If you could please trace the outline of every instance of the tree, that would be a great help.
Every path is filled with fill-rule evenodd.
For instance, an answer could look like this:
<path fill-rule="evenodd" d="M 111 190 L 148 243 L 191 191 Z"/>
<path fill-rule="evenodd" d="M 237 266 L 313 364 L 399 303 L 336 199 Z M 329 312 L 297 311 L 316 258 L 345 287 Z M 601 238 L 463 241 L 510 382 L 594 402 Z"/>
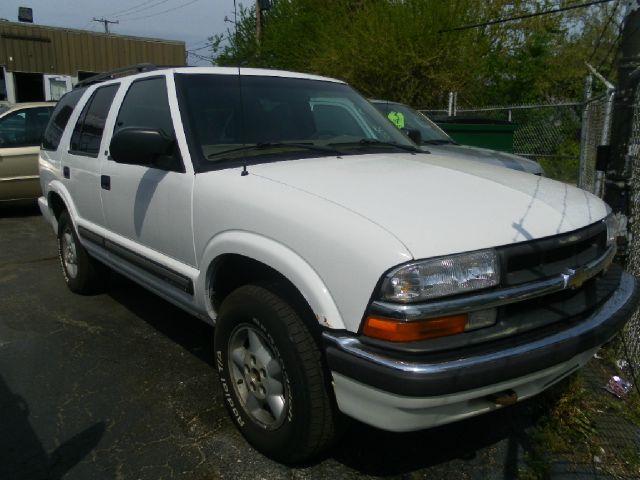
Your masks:
<path fill-rule="evenodd" d="M 241 64 L 314 73 L 344 79 L 367 96 L 400 101 L 419 107 L 444 105 L 448 91 L 456 90 L 464 103 L 475 105 L 517 103 L 564 98 L 580 98 L 586 59 L 609 63 L 611 55 L 606 53 L 615 42 L 620 10 L 617 6 L 603 5 L 514 22 L 459 31 L 445 32 L 452 28 L 485 20 L 543 11 L 558 5 L 551 0 L 405 0 L 277 0 L 265 18 L 260 50 L 255 42 L 255 13 L 252 8 L 240 7 L 238 31 L 227 31 L 228 43 L 223 47 L 218 42 L 217 63 L 223 65 Z"/>

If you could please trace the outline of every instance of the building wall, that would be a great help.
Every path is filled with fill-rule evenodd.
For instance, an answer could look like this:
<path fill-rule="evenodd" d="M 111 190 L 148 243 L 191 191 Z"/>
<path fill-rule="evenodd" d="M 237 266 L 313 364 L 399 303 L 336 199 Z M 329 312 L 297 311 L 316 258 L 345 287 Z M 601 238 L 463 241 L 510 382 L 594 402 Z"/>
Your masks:
<path fill-rule="evenodd" d="M 16 72 L 28 72 L 76 76 L 78 71 L 103 72 L 130 65 L 142 63 L 152 63 L 160 65 L 185 65 L 186 55 L 184 42 L 106 34 L 76 30 L 9 22 L 0 22 L 0 65 L 4 65 L 7 71 Z"/>

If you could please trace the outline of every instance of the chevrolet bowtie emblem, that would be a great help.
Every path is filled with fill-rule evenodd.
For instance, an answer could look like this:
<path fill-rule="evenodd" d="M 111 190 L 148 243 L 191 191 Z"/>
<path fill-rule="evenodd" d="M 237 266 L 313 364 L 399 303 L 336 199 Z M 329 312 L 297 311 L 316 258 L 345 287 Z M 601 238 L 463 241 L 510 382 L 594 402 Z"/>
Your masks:
<path fill-rule="evenodd" d="M 575 289 L 580 288 L 590 277 L 587 271 L 577 271 L 573 269 L 568 269 L 562 275 L 564 282 L 564 288 Z"/>

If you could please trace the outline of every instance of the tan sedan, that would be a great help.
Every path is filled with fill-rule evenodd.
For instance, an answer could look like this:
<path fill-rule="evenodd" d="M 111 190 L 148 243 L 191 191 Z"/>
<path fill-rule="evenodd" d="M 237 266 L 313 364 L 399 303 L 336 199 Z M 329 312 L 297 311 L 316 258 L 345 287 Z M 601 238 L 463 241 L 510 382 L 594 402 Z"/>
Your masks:
<path fill-rule="evenodd" d="M 27 103 L 17 104 L 7 109 L 0 107 L 0 203 L 12 201 L 35 199 L 41 195 L 38 172 L 38 156 L 43 134 L 55 103 Z"/>

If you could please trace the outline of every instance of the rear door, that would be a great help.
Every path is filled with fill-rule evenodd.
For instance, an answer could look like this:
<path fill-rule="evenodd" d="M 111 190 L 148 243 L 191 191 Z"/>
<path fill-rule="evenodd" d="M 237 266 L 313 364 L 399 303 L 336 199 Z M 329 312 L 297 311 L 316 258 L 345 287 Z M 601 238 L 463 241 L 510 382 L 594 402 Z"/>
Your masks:
<path fill-rule="evenodd" d="M 118 82 L 96 88 L 85 104 L 75 124 L 69 143 L 69 150 L 62 160 L 63 181 L 71 194 L 79 217 L 86 223 L 91 223 L 102 226 L 104 225 L 100 194 L 100 163 L 105 160 L 107 147 L 103 135 L 106 120 L 115 95 L 120 85 Z"/>
<path fill-rule="evenodd" d="M 106 224 L 109 230 L 130 241 L 123 243 L 141 252 L 147 247 L 187 265 L 195 266 L 195 259 L 192 230 L 191 199 L 194 175 L 186 170 L 177 144 L 172 154 L 160 156 L 151 166 L 120 164 L 109 158 L 105 163 L 101 173 L 104 181 L 101 191 L 101 195 Z M 114 135 L 123 128 L 148 128 L 162 130 L 166 135 L 175 139 L 172 112 L 169 102 L 166 77 L 162 75 L 140 78 L 132 82 L 123 99 L 112 127 Z M 176 110 L 173 115 L 179 116 Z"/>
<path fill-rule="evenodd" d="M 40 190 L 38 170 L 38 159 L 39 147 L 52 110 L 54 106 L 44 106 L 42 107 L 33 107 L 10 111 L 0 118 L 0 201 L 37 198 L 41 194 Z"/>

